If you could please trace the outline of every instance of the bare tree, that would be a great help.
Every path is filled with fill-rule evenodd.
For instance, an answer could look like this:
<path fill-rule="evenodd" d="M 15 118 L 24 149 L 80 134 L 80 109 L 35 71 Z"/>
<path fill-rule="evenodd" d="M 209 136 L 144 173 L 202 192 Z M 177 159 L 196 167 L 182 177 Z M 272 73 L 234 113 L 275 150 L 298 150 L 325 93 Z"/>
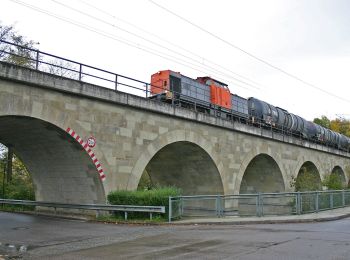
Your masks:
<path fill-rule="evenodd" d="M 28 67 L 35 67 L 36 52 L 29 49 L 34 49 L 39 43 L 31 40 L 27 40 L 24 36 L 18 34 L 15 30 L 13 25 L 10 26 L 2 25 L 0 21 L 0 60 L 4 61 L 18 65 Z M 12 42 L 14 45 L 9 44 L 3 41 Z"/>
<path fill-rule="evenodd" d="M 47 65 L 47 71 L 48 73 L 72 79 L 78 79 L 79 77 L 79 70 L 78 65 L 61 59 L 55 59 L 50 61 L 49 61 Z"/>

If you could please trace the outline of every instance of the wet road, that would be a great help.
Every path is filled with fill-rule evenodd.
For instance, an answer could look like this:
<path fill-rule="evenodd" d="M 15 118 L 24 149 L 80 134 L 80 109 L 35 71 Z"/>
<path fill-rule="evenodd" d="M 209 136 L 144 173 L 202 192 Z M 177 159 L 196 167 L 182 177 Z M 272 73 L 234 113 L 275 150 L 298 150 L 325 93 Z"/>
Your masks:
<path fill-rule="evenodd" d="M 171 226 L 167 225 L 155 226 L 122 225 L 95 223 L 80 221 L 0 212 L 0 260 L 6 254 L 26 259 L 269 259 L 350 259 L 350 218 L 331 222 L 296 224 L 229 225 L 201 225 Z M 24 252 L 18 252 L 19 247 Z"/>

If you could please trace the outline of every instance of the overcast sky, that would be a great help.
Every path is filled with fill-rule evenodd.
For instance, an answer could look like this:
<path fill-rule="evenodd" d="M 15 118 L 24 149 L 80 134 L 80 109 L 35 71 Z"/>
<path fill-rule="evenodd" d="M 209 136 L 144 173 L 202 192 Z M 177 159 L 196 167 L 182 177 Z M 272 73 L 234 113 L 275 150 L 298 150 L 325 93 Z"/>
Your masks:
<path fill-rule="evenodd" d="M 324 115 L 334 119 L 337 114 L 343 114 L 350 118 L 350 1 L 346 0 L 221 0 L 212 1 L 168 0 L 131 0 L 125 1 L 89 0 L 2 0 L 0 20 L 7 25 L 14 24 L 18 32 L 30 39 L 40 42 L 38 49 L 148 82 L 152 74 L 160 70 L 171 69 L 193 78 L 208 75 L 225 82 L 229 85 L 231 92 L 247 98 L 253 96 L 297 114 L 309 120 Z M 279 71 L 282 70 L 299 78 L 299 81 Z M 179 16 L 202 28 L 205 32 L 178 17 Z M 262 62 L 241 51 L 243 50 L 263 61 Z M 278 68 L 269 67 L 265 62 Z M 173 15 L 164 9 L 171 10 Z"/>

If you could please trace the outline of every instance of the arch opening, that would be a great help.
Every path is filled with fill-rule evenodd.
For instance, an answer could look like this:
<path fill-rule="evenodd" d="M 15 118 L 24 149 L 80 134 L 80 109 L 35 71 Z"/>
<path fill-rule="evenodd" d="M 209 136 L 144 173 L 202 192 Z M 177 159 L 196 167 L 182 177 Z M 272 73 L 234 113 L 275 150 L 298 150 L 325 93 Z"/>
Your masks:
<path fill-rule="evenodd" d="M 333 184 L 336 186 L 332 187 L 328 187 L 331 189 L 342 189 L 347 187 L 347 185 L 344 171 L 343 170 L 340 166 L 335 166 L 332 170 L 331 174 L 330 175 L 330 181 L 329 179 L 331 185 Z"/>
<path fill-rule="evenodd" d="M 298 172 L 297 178 L 295 179 L 294 184 L 295 191 L 306 191 L 321 190 L 322 188 L 322 184 L 320 175 L 318 170 L 314 163 L 310 162 L 312 161 L 307 161 L 302 165 Z"/>
<path fill-rule="evenodd" d="M 98 176 L 96 168 L 88 155 L 77 141 L 62 129 L 48 122 L 35 118 L 20 116 L 0 116 L 0 142 L 13 148 L 14 153 L 21 159 L 30 173 L 33 181 L 36 201 L 46 201 L 70 203 L 101 203 L 105 202 L 105 198 L 104 189 L 101 181 Z"/>
<path fill-rule="evenodd" d="M 278 165 L 274 159 L 270 156 L 266 154 L 260 154 L 253 158 L 248 165 L 244 173 L 241 183 L 239 194 L 256 193 L 277 192 L 281 192 L 285 191 L 285 187 L 282 173 Z"/>
<path fill-rule="evenodd" d="M 31 176 L 26 167 L 17 155 L 13 151 L 13 147 L 7 147 L 3 144 L 0 143 L 0 193 L 0 197 L 3 198 L 15 199 L 24 200 L 35 200 L 34 190 L 33 186 L 33 182 Z"/>
<path fill-rule="evenodd" d="M 145 182 L 154 187 L 159 186 L 174 186 L 181 189 L 183 195 L 196 195 L 203 194 L 207 195 L 214 194 L 223 194 L 224 192 L 223 186 L 220 174 L 213 160 L 206 151 L 196 144 L 185 141 L 180 141 L 167 145 L 158 151 L 148 163 L 140 180 L 138 188 L 142 188 L 144 182 Z"/>

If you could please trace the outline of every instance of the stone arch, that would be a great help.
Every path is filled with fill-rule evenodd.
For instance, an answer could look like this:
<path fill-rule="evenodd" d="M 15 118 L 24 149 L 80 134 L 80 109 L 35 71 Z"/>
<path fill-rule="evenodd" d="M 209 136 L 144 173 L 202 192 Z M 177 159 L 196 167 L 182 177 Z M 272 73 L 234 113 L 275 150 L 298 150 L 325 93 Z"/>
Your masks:
<path fill-rule="evenodd" d="M 103 184 L 99 177 L 96 167 L 89 156 L 80 144 L 63 129 L 52 123 L 37 118 L 25 116 L 0 116 L 0 142 L 13 148 L 16 154 L 24 163 L 31 174 L 34 183 L 36 199 L 38 200 L 71 203 L 100 203 L 105 202 L 105 196 Z"/>
<path fill-rule="evenodd" d="M 255 158 L 260 155 L 265 155 L 269 157 L 270 158 L 269 160 L 273 161 L 277 166 L 280 172 L 283 181 L 283 185 L 284 189 L 280 192 L 285 191 L 286 187 L 287 187 L 288 179 L 287 175 L 282 166 L 281 162 L 277 153 L 273 153 L 270 149 L 266 148 L 266 149 L 258 151 L 252 151 L 248 154 L 247 154 L 242 163 L 238 174 L 235 181 L 234 190 L 234 194 L 239 194 L 240 189 L 244 175 L 248 166 L 254 159 Z"/>
<path fill-rule="evenodd" d="M 306 174 L 312 175 L 312 180 L 309 182 L 314 183 L 315 188 L 320 189 L 321 189 L 322 186 L 321 181 L 321 175 L 319 169 L 312 161 L 308 160 L 307 160 L 300 163 L 300 161 L 296 169 L 296 173 L 295 176 L 296 180 L 301 177 L 306 176 Z"/>
<path fill-rule="evenodd" d="M 217 193 L 224 194 L 225 192 L 225 185 L 223 185 L 224 181 L 222 175 L 222 171 L 223 165 L 218 155 L 213 152 L 213 147 L 209 141 L 195 132 L 183 130 L 175 130 L 162 135 L 161 135 L 151 143 L 147 147 L 136 162 L 129 179 L 127 189 L 132 190 L 137 188 L 139 182 L 143 172 L 147 167 L 151 163 L 152 159 L 158 159 L 162 156 L 161 153 L 168 155 L 172 153 L 171 149 L 179 149 L 183 151 L 188 150 L 200 153 L 198 160 L 204 160 L 209 161 L 208 167 L 216 172 L 213 173 L 214 177 L 210 180 L 215 182 L 219 187 L 211 192 L 217 194 Z M 195 171 L 189 164 L 195 160 L 189 160 L 184 167 L 189 167 L 194 175 L 191 179 L 195 178 Z M 205 192 L 205 189 L 200 189 L 200 193 Z M 201 165 L 199 168 L 203 168 Z"/>
<path fill-rule="evenodd" d="M 249 193 L 268 192 L 281 192 L 285 191 L 285 187 L 283 175 L 281 170 L 275 159 L 274 159 L 269 155 L 263 153 L 254 157 L 249 163 L 245 169 L 241 182 L 239 192 L 241 194 Z"/>

